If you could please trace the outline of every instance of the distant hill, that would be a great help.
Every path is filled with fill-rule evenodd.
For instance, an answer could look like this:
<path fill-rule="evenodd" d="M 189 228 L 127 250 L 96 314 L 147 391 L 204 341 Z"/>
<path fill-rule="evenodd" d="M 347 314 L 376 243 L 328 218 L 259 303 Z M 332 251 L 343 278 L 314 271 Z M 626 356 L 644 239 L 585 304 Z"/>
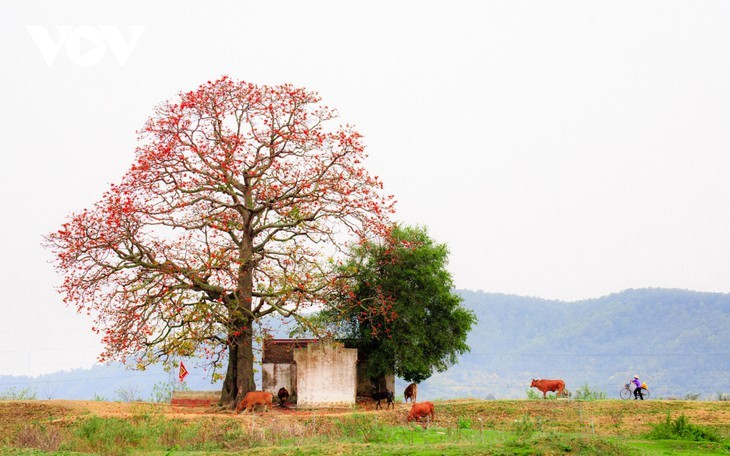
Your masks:
<path fill-rule="evenodd" d="M 194 361 L 184 361 L 189 373 L 182 385 L 177 378 L 177 372 L 165 372 L 162 366 L 153 366 L 144 371 L 132 371 L 117 363 L 109 365 L 96 365 L 89 369 L 76 369 L 41 375 L 36 377 L 20 376 L 0 376 L 0 399 L 4 394 L 32 393 L 39 399 L 65 399 L 118 401 L 141 400 L 152 400 L 164 389 L 171 390 L 171 384 L 178 388 L 185 387 L 192 390 L 210 390 L 220 389 L 219 385 L 211 385 L 209 372 L 194 367 Z"/>
<path fill-rule="evenodd" d="M 635 374 L 648 383 L 654 397 L 683 397 L 691 392 L 706 397 L 719 393 L 730 393 L 730 294 L 705 293 L 670 289 L 643 289 L 625 291 L 600 298 L 575 302 L 566 302 L 462 290 L 458 292 L 464 299 L 464 305 L 475 312 L 480 321 L 468 337 L 472 350 L 446 372 L 437 374 L 419 386 L 419 398 L 525 398 L 531 378 L 563 378 L 571 391 L 586 383 L 593 389 L 604 391 L 609 398 L 616 397 L 622 384 Z M 118 400 L 130 395 L 143 399 L 152 398 L 155 387 L 176 382 L 175 373 L 167 373 L 157 366 L 142 372 L 128 371 L 118 364 L 54 373 L 33 378 L 27 377 L 0 376 L 0 391 L 34 389 L 38 399 L 95 399 Z M 186 363 L 191 373 L 185 381 L 192 390 L 214 390 L 221 387 L 210 383 L 210 373 L 195 368 L 192 361 Z M 400 397 L 407 383 L 398 380 L 396 394 Z"/>
<path fill-rule="evenodd" d="M 587 383 L 594 389 L 605 391 L 607 397 L 615 397 L 622 384 L 636 373 L 647 383 L 656 397 L 681 397 L 690 393 L 708 395 L 730 392 L 730 294 L 706 293 L 669 289 L 640 289 L 621 292 L 600 298 L 571 303 L 516 296 L 460 290 L 465 306 L 475 311 L 479 319 L 478 325 L 471 333 L 468 342 L 472 350 L 447 372 L 435 375 L 419 388 L 435 397 L 525 397 L 531 378 L 563 378 L 571 390 Z"/>

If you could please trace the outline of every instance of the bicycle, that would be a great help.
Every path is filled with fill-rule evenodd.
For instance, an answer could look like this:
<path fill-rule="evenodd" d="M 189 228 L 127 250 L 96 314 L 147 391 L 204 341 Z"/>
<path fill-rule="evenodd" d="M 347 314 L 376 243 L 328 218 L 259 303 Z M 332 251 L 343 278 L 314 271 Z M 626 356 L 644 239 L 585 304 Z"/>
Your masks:
<path fill-rule="evenodd" d="M 619 393 L 621 399 L 626 400 L 633 396 L 633 392 L 630 388 L 631 383 L 626 383 Z M 641 390 L 641 394 L 644 399 L 649 399 L 650 395 L 650 391 L 646 388 L 642 387 Z"/>

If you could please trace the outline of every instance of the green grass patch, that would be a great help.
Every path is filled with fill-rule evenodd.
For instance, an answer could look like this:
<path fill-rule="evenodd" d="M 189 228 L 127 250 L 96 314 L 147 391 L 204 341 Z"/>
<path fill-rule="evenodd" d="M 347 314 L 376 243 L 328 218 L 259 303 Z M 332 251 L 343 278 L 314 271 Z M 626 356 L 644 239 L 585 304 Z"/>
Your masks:
<path fill-rule="evenodd" d="M 671 414 L 667 412 L 666 420 L 654 426 L 652 430 L 646 437 L 653 440 L 683 440 L 705 442 L 720 442 L 720 437 L 716 434 L 708 429 L 691 424 L 684 414 L 682 414 L 672 422 L 671 418 Z"/>
<path fill-rule="evenodd" d="M 384 425 L 378 421 L 377 416 L 370 414 L 360 414 L 356 413 L 351 416 L 335 420 L 335 426 L 339 431 L 341 437 L 353 442 L 372 443 L 380 443 L 392 440 L 393 427 Z"/>
<path fill-rule="evenodd" d="M 183 418 L 160 407 L 137 405 L 113 416 L 84 413 L 72 413 L 59 407 L 48 407 L 37 401 L 15 404 L 0 403 L 0 454 L 54 454 L 147 455 L 254 454 L 270 455 L 399 454 L 434 454 L 535 455 L 572 454 L 591 455 L 730 454 L 730 422 L 717 416 L 730 417 L 730 404 L 721 402 L 709 403 L 694 401 L 621 401 L 617 400 L 575 401 L 488 401 L 465 400 L 436 403 L 436 421 L 429 423 L 405 423 L 406 408 L 375 413 L 367 411 L 340 413 L 304 412 L 298 415 L 271 412 L 255 415 L 200 414 Z"/>
<path fill-rule="evenodd" d="M 336 441 L 325 444 L 299 446 L 295 449 L 281 447 L 251 450 L 248 454 L 287 455 L 293 454 L 304 455 L 338 454 L 361 455 L 524 455 L 576 454 L 587 455 L 611 455 L 618 456 L 630 454 L 619 446 L 603 438 L 549 433 L 538 433 L 525 440 L 517 439 L 511 432 L 493 431 L 457 430 L 445 428 L 396 427 L 391 435 L 391 440 L 378 443 L 358 443 L 344 444 Z"/>
<path fill-rule="evenodd" d="M 674 455 L 699 456 L 708 455 L 725 455 L 730 454 L 730 444 L 726 443 L 705 442 L 676 440 L 631 440 L 622 442 L 624 446 L 632 451 L 632 454 L 641 454 L 642 456 L 665 455 L 669 454 Z"/>

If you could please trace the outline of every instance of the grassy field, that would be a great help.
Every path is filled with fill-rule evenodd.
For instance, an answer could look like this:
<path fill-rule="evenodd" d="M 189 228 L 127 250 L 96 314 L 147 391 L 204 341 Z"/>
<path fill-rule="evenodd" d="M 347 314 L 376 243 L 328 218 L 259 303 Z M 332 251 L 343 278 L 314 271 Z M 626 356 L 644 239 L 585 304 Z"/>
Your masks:
<path fill-rule="evenodd" d="M 407 405 L 399 404 L 391 411 L 374 411 L 371 403 L 362 403 L 354 410 L 300 410 L 275 408 L 255 415 L 236 415 L 226 410 L 174 408 L 161 404 L 70 401 L 0 401 L 0 454 L 36 454 L 179 454 L 183 455 L 210 454 L 302 455 L 453 454 L 531 455 L 536 454 L 654 455 L 675 454 L 730 454 L 730 402 L 672 401 L 637 401 L 501 400 L 497 401 L 455 400 L 436 402 L 436 420 L 429 425 L 406 423 Z"/>

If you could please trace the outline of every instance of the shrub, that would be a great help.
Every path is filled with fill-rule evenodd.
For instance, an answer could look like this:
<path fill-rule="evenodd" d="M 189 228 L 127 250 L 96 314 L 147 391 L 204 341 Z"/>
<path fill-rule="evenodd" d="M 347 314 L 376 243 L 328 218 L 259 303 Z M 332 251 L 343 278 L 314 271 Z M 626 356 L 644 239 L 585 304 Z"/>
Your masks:
<path fill-rule="evenodd" d="M 529 390 L 526 390 L 527 399 L 530 400 L 534 400 L 539 399 L 539 395 L 536 391 L 532 389 L 527 389 Z"/>
<path fill-rule="evenodd" d="M 695 425 L 691 424 L 684 414 L 672 421 L 668 412 L 665 422 L 655 425 L 652 431 L 649 433 L 648 438 L 656 440 L 679 440 L 702 441 L 719 442 L 720 438 L 711 431 Z"/>
<path fill-rule="evenodd" d="M 130 402 L 143 401 L 138 391 L 135 387 L 131 386 L 124 386 L 117 389 L 116 393 L 120 402 Z"/>
<path fill-rule="evenodd" d="M 28 388 L 18 389 L 14 387 L 11 387 L 6 390 L 0 393 L 0 400 L 37 400 L 37 391 L 33 388 Z"/>
<path fill-rule="evenodd" d="M 588 401 L 605 399 L 606 397 L 604 392 L 592 389 L 588 384 L 589 383 L 585 383 L 576 390 L 573 394 L 574 399 Z"/>
<path fill-rule="evenodd" d="M 43 425 L 28 424 L 18 430 L 14 437 L 14 446 L 21 448 L 31 448 L 41 450 L 47 452 L 57 451 L 64 437 L 61 431 L 56 428 Z"/>
<path fill-rule="evenodd" d="M 89 451 L 99 454 L 122 454 L 129 451 L 129 448 L 139 446 L 144 436 L 140 429 L 134 426 L 129 422 L 125 420 L 116 418 L 103 418 L 94 416 L 85 420 L 75 429 L 76 445 L 75 450 Z"/>
<path fill-rule="evenodd" d="M 150 402 L 165 403 L 170 402 L 175 391 L 189 391 L 190 389 L 186 382 L 162 381 L 153 385 L 153 390 L 150 397 Z"/>
<path fill-rule="evenodd" d="M 472 421 L 469 417 L 460 416 L 457 421 L 457 425 L 458 429 L 471 429 L 472 427 Z"/>
<path fill-rule="evenodd" d="M 525 439 L 530 437 L 536 432 L 542 432 L 542 420 L 539 416 L 536 420 L 531 419 L 528 415 L 524 415 L 520 420 L 516 420 L 514 426 L 514 431 L 518 438 Z"/>

